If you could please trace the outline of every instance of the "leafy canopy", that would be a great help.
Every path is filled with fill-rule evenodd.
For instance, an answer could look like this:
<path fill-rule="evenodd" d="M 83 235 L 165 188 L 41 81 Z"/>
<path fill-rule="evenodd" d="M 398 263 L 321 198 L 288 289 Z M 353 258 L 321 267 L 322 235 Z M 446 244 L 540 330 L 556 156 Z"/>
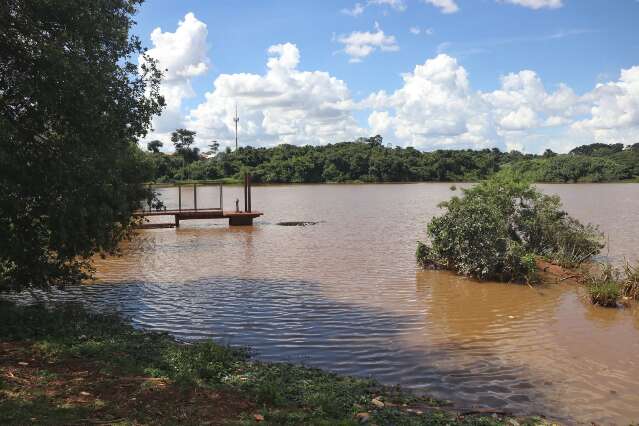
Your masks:
<path fill-rule="evenodd" d="M 161 148 L 163 147 L 163 143 L 159 140 L 154 140 L 147 143 L 147 150 L 150 152 L 157 154 L 159 153 Z"/>
<path fill-rule="evenodd" d="M 146 134 L 152 116 L 160 112 L 164 102 L 158 91 L 161 75 L 152 59 L 146 58 L 139 39 L 129 35 L 140 0 L 4 0 L 0 8 L 0 159 L 0 290 L 17 290 L 27 287 L 45 287 L 78 281 L 90 273 L 90 257 L 96 253 L 114 251 L 119 241 L 129 235 L 132 222 L 131 213 L 147 195 L 142 183 L 150 177 L 148 162 L 135 141 Z M 141 56 L 140 66 L 134 63 Z"/>
<path fill-rule="evenodd" d="M 178 146 L 175 154 L 148 155 L 155 168 L 153 180 L 160 182 L 180 180 L 188 176 L 193 179 L 241 178 L 243 171 L 250 172 L 255 183 L 306 183 L 360 181 L 364 182 L 457 181 L 476 181 L 487 178 L 507 166 L 535 182 L 596 182 L 625 180 L 639 178 L 639 144 L 635 148 L 627 147 L 619 151 L 615 144 L 611 150 L 591 149 L 586 146 L 575 149 L 577 153 L 559 154 L 549 151 L 542 155 L 526 154 L 517 151 L 501 152 L 498 148 L 477 150 L 439 150 L 425 153 L 412 147 L 407 148 L 384 146 L 382 137 L 378 135 L 368 138 L 360 138 L 355 141 L 313 146 L 299 146 L 283 144 L 270 148 L 245 146 L 236 150 L 222 149 L 213 141 L 203 157 L 190 149 L 185 151 Z M 180 129 L 174 133 L 174 140 L 181 144 L 181 133 L 186 129 Z M 185 139 L 191 141 L 191 131 Z"/>
<path fill-rule="evenodd" d="M 194 143 L 196 132 L 186 129 L 178 129 L 171 134 L 171 142 L 174 144 L 175 150 L 183 159 L 185 163 L 190 163 L 199 159 L 199 149 L 190 147 Z"/>

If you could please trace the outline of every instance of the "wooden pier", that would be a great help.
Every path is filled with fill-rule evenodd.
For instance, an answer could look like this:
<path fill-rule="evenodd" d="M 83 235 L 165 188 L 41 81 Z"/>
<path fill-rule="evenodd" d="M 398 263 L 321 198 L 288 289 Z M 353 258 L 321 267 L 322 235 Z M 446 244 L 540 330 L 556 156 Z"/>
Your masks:
<path fill-rule="evenodd" d="M 182 210 L 168 210 L 146 211 L 140 211 L 133 213 L 134 217 L 174 216 L 173 222 L 163 223 L 144 223 L 138 227 L 143 229 L 164 228 L 169 228 L 180 227 L 180 221 L 198 219 L 229 219 L 229 226 L 248 226 L 253 225 L 253 220 L 258 217 L 262 216 L 263 212 L 246 212 L 224 211 L 220 209 L 201 209 L 197 210 L 191 209 L 186 209 Z"/>
<path fill-rule="evenodd" d="M 250 176 L 246 176 L 244 180 L 244 211 L 239 211 L 239 204 L 236 211 L 227 211 L 223 210 L 223 185 L 219 184 L 219 202 L 219 207 L 213 208 L 197 208 L 197 192 L 198 184 L 193 184 L 193 208 L 182 208 L 182 185 L 178 185 L 178 209 L 159 209 L 139 210 L 133 213 L 133 217 L 144 218 L 158 216 L 173 216 L 173 222 L 156 223 L 148 222 L 137 226 L 142 229 L 169 228 L 175 228 L 180 227 L 180 222 L 185 220 L 204 219 L 229 219 L 229 226 L 252 226 L 254 219 L 263 215 L 263 212 L 252 211 L 251 204 L 251 180 Z"/>

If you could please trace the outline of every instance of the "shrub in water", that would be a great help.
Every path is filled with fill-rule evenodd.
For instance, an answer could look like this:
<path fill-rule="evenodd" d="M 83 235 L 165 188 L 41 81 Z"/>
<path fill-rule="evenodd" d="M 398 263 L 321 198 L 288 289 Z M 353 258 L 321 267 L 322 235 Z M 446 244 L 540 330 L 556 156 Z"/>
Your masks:
<path fill-rule="evenodd" d="M 536 189 L 527 181 L 520 179 L 512 171 L 506 170 L 469 189 L 462 189 L 463 197 L 454 197 L 440 206 L 447 210 L 443 215 L 435 218 L 427 225 L 430 244 L 418 243 L 417 262 L 424 267 L 441 267 L 481 279 L 492 279 L 501 281 L 534 282 L 536 278 L 535 257 L 542 256 L 561 264 L 573 266 L 587 260 L 603 248 L 601 235 L 595 227 L 589 225 L 585 226 L 562 211 L 559 197 L 545 195 Z"/>
<path fill-rule="evenodd" d="M 589 273 L 586 277 L 586 284 L 591 303 L 606 307 L 613 307 L 617 306 L 617 301 L 621 294 L 621 289 L 619 284 L 620 278 L 618 271 L 611 264 L 604 264 L 598 271 Z"/>

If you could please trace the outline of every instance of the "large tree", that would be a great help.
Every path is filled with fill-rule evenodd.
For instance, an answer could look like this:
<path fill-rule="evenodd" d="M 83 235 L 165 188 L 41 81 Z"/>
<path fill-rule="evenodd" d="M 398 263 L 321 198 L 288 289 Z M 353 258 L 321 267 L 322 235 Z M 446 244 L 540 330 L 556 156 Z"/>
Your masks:
<path fill-rule="evenodd" d="M 172 131 L 171 140 L 174 145 L 176 153 L 178 153 L 183 159 L 185 163 L 191 163 L 199 159 L 199 148 L 192 148 L 191 146 L 195 141 L 196 132 L 186 129 L 180 128 L 173 132 Z"/>
<path fill-rule="evenodd" d="M 160 153 L 160 149 L 163 147 L 163 143 L 159 140 L 153 140 L 147 143 L 147 150 L 151 152 L 156 154 Z"/>
<path fill-rule="evenodd" d="M 16 290 L 33 287 L 45 288 L 82 280 L 90 271 L 90 258 L 97 253 L 115 251 L 119 241 L 130 234 L 132 212 L 148 194 L 142 183 L 148 178 L 143 155 L 136 142 L 147 133 L 153 115 L 160 112 L 164 102 L 158 91 L 161 74 L 152 59 L 146 58 L 139 39 L 130 35 L 134 14 L 142 0 L 3 0 L 0 6 L 0 290 Z"/>

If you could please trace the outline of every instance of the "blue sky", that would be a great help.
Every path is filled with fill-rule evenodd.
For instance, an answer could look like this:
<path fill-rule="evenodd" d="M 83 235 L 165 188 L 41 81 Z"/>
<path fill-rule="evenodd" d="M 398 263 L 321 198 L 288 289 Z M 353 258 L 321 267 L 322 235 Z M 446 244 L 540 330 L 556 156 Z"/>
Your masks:
<path fill-rule="evenodd" d="M 212 139 L 229 144 L 232 134 L 232 113 L 235 103 L 239 104 L 241 140 L 256 147 L 278 143 L 311 144 L 335 142 L 381 132 L 389 143 L 423 149 L 493 147 L 536 152 L 548 148 L 562 152 L 584 142 L 639 142 L 639 3 L 635 0 L 387 0 L 333 1 L 191 1 L 149 0 L 140 8 L 135 31 L 170 74 L 164 88 L 171 110 L 155 121 L 156 132 L 150 136 L 166 139 L 171 128 L 185 126 L 198 130 L 201 145 Z M 267 67 L 268 58 L 292 58 L 274 67 Z M 152 31 L 163 36 L 151 38 Z"/>

